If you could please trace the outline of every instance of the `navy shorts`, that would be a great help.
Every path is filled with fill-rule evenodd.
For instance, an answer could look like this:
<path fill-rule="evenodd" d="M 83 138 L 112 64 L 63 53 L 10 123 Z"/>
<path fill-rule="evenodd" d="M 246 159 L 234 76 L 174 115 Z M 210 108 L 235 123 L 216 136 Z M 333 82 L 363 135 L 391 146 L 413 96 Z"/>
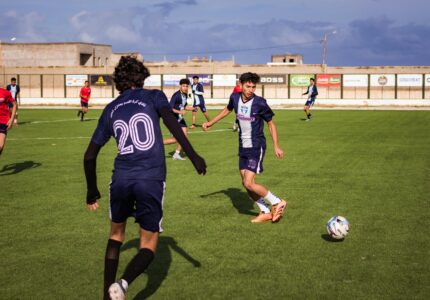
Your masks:
<path fill-rule="evenodd" d="M 134 179 L 130 179 L 113 175 L 110 187 L 110 218 L 112 222 L 118 223 L 122 223 L 126 221 L 128 217 L 133 216 L 142 229 L 153 232 L 162 232 L 161 224 L 163 215 L 163 203 L 165 187 L 165 182 L 160 180 Z"/>
<path fill-rule="evenodd" d="M 263 163 L 265 152 L 265 147 L 260 147 L 262 148 L 243 148 L 239 150 L 239 169 L 242 170 L 248 170 L 253 172 L 257 174 L 259 174 L 263 172 Z"/>
<path fill-rule="evenodd" d="M 0 133 L 2 133 L 6 135 L 7 135 L 8 127 L 8 125 L 6 124 L 0 123 Z"/>
<path fill-rule="evenodd" d="M 310 98 L 312 99 L 308 99 L 305 104 L 305 106 L 309 106 L 309 107 L 313 106 L 314 102 L 315 102 L 315 98 Z"/>
<path fill-rule="evenodd" d="M 206 109 L 204 100 L 200 100 L 200 103 L 196 105 L 194 101 L 194 103 L 193 107 L 199 107 L 202 112 L 206 112 L 207 111 Z"/>
<path fill-rule="evenodd" d="M 178 122 L 182 129 L 183 128 L 187 128 L 187 123 L 186 125 L 185 119 L 180 119 L 182 120 L 178 120 Z"/>
<path fill-rule="evenodd" d="M 88 102 L 81 101 L 81 107 L 87 107 L 88 109 Z"/>

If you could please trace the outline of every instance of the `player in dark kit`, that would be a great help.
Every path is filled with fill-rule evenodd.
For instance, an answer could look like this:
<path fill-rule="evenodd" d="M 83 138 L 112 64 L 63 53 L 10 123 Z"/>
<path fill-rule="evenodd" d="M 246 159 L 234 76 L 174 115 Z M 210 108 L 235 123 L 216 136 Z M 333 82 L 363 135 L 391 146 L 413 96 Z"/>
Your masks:
<path fill-rule="evenodd" d="M 170 103 L 173 111 L 185 135 L 188 136 L 188 130 L 187 125 L 185 121 L 184 116 L 187 111 L 191 111 L 195 112 L 197 109 L 187 106 L 188 91 L 190 83 L 189 78 L 181 79 L 179 84 L 180 86 L 179 90 L 174 93 L 171 98 Z M 177 148 L 173 156 L 173 160 L 185 160 L 185 158 L 181 157 L 180 154 L 182 147 L 178 144 Z M 168 138 L 163 141 L 165 145 L 173 144 L 177 143 L 176 138 Z"/>
<path fill-rule="evenodd" d="M 310 78 L 310 84 L 307 89 L 307 91 L 302 95 L 308 95 L 308 98 L 304 106 L 304 111 L 307 117 L 306 121 L 310 121 L 312 117 L 312 115 L 310 112 L 310 110 L 314 103 L 317 95 L 318 95 L 318 90 L 316 85 L 315 84 L 315 80 L 314 78 Z"/>
<path fill-rule="evenodd" d="M 84 166 L 87 183 L 87 207 L 94 212 L 99 206 L 100 194 L 97 187 L 96 168 L 96 160 L 101 147 L 113 136 L 117 142 L 118 152 L 114 165 L 114 169 L 110 186 L 110 208 L 111 228 L 105 256 L 104 285 L 104 299 L 125 299 L 125 293 L 129 284 L 146 269 L 153 259 L 157 246 L 163 213 L 162 208 L 164 198 L 166 171 L 166 167 L 163 141 L 159 119 L 162 118 L 164 123 L 176 139 L 180 143 L 199 174 L 206 174 L 206 163 L 194 150 L 184 134 L 173 113 L 165 95 L 162 91 L 143 89 L 144 80 L 150 75 L 148 70 L 142 62 L 133 57 L 127 56 L 120 59 L 113 76 L 116 87 L 121 95 L 105 107 L 84 157 Z M 127 266 L 123 275 L 115 283 L 121 245 L 125 237 L 125 231 L 127 218 L 133 215 L 140 226 L 140 250 Z"/>
<path fill-rule="evenodd" d="M 259 223 L 271 220 L 274 223 L 279 221 L 288 203 L 284 200 L 280 199 L 274 195 L 264 186 L 255 182 L 255 175 L 260 173 L 264 170 L 262 164 L 266 148 L 266 142 L 264 134 L 264 122 L 267 122 L 272 137 L 275 153 L 278 159 L 283 158 L 283 150 L 279 147 L 277 131 L 275 124 L 272 119 L 274 114 L 268 105 L 265 99 L 254 94 L 256 88 L 256 84 L 261 80 L 257 74 L 248 72 L 241 75 L 240 80 L 242 87 L 242 93 L 231 93 L 229 104 L 211 121 L 203 124 L 203 129 L 206 130 L 225 117 L 234 109 L 240 130 L 239 137 L 239 168 L 242 179 L 242 183 L 248 194 L 257 204 L 260 210 L 260 214 L 250 222 Z M 266 199 L 272 206 L 272 210 L 270 211 L 265 201 Z"/>

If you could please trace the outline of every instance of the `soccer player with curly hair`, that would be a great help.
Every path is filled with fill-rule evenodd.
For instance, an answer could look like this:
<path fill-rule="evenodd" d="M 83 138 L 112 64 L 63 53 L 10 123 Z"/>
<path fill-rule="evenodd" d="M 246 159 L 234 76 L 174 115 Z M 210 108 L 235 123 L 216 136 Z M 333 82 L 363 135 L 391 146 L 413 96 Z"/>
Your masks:
<path fill-rule="evenodd" d="M 124 299 L 127 288 L 151 263 L 155 255 L 163 214 L 163 203 L 165 191 L 166 167 L 162 133 L 159 120 L 161 118 L 190 159 L 199 174 L 206 174 L 206 165 L 204 160 L 196 153 L 183 132 L 175 117 L 164 93 L 159 90 L 149 90 L 143 88 L 144 80 L 150 75 L 148 70 L 142 62 L 131 56 L 121 57 L 113 75 L 116 86 L 120 93 L 118 97 L 106 106 L 100 118 L 84 157 L 84 166 L 87 183 L 87 207 L 94 212 L 99 206 L 100 193 L 97 187 L 96 168 L 96 161 L 98 153 L 111 137 L 115 138 L 118 150 L 114 165 L 114 169 L 110 186 L 110 217 L 111 221 L 110 234 L 105 255 L 104 284 L 104 299 Z M 138 253 L 128 264 L 123 275 L 115 282 L 119 259 L 120 249 L 125 237 L 126 220 L 133 215 L 140 226 L 140 249 Z"/>

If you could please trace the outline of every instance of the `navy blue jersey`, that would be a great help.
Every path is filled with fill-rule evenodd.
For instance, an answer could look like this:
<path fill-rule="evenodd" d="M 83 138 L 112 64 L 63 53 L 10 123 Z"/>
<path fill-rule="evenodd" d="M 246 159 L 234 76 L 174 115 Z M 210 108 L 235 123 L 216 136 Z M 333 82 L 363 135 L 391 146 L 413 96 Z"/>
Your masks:
<path fill-rule="evenodd" d="M 93 135 L 92 140 L 95 144 L 102 146 L 113 136 L 116 141 L 118 149 L 118 154 L 115 160 L 114 167 L 114 174 L 122 177 L 136 179 L 136 178 L 158 180 L 165 180 L 166 174 L 165 158 L 162 134 L 159 121 L 160 117 L 160 110 L 163 108 L 171 109 L 164 93 L 158 90 L 135 89 L 131 89 L 124 92 L 117 98 L 106 106 L 99 120 L 98 125 Z"/>
<path fill-rule="evenodd" d="M 193 84 L 195 83 L 191 84 L 192 91 L 194 91 L 194 101 L 193 106 L 197 106 L 200 105 L 201 102 L 204 102 L 204 96 L 203 98 L 204 92 L 203 86 L 201 83 Z"/>
<path fill-rule="evenodd" d="M 230 111 L 234 109 L 236 114 L 236 118 L 240 128 L 239 141 L 239 149 L 248 148 L 255 148 L 259 149 L 266 146 L 266 142 L 264 134 L 264 121 L 268 122 L 271 121 L 274 114 L 264 98 L 255 95 L 252 99 L 244 103 L 241 97 L 241 93 L 235 93 L 231 94 L 229 103 L 227 107 Z"/>
<path fill-rule="evenodd" d="M 187 105 L 187 95 L 180 92 L 182 91 L 178 90 L 172 96 L 170 103 L 171 108 L 175 109 L 176 110 L 184 110 Z M 183 119 L 183 115 L 175 113 L 174 114 L 178 120 L 179 121 L 181 121 Z"/>

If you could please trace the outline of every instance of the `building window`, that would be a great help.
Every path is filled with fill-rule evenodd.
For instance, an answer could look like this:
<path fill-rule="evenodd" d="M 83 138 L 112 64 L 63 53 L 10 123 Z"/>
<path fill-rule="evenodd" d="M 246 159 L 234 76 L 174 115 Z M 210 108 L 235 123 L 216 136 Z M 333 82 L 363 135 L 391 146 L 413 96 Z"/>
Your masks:
<path fill-rule="evenodd" d="M 81 66 L 85 66 L 91 57 L 91 54 L 81 53 L 80 54 L 80 64 Z"/>

